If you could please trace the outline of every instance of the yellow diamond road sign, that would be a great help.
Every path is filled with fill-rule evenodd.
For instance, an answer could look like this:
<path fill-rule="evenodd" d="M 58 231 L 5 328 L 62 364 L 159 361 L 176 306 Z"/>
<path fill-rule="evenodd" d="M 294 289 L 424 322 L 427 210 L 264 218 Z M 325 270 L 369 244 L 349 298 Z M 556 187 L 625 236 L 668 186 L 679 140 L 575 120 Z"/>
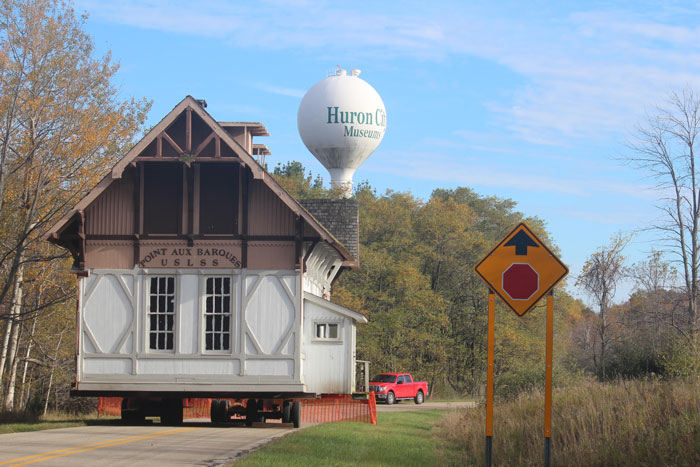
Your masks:
<path fill-rule="evenodd" d="M 521 318 L 528 312 L 562 279 L 568 274 L 568 269 L 524 223 L 521 223 L 478 263 L 474 269 L 485 283 Z"/>

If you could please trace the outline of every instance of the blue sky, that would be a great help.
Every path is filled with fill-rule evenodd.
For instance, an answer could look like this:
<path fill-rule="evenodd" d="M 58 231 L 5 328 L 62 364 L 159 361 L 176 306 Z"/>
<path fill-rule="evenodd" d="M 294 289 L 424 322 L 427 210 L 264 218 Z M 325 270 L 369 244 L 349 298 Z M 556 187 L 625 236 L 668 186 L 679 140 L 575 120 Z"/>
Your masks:
<path fill-rule="evenodd" d="M 121 65 L 116 83 L 124 96 L 144 96 L 154 101 L 149 123 L 154 125 L 186 95 L 207 99 L 210 115 L 221 121 L 263 121 L 272 136 L 260 139 L 273 151 L 267 164 L 297 160 L 328 181 L 326 170 L 310 155 L 297 134 L 296 113 L 303 93 L 337 66 L 362 69 L 362 77 L 383 96 L 389 125 L 382 144 L 355 174 L 355 182 L 366 180 L 382 194 L 386 189 L 410 192 L 426 200 L 433 189 L 469 186 L 481 194 L 514 199 L 522 212 L 543 218 L 573 276 L 591 253 L 618 231 L 627 233 L 646 228 L 660 216 L 654 182 L 622 162 L 637 125 L 674 90 L 700 85 L 700 7 L 687 2 L 538 2 L 466 2 L 432 1 L 343 2 L 292 0 L 220 1 L 124 0 L 116 1 L 80 0 L 75 2 L 76 11 L 90 14 L 86 25 L 100 54 L 110 50 Z M 630 261 L 641 261 L 655 245 L 653 233 L 639 233 L 626 251 Z"/>

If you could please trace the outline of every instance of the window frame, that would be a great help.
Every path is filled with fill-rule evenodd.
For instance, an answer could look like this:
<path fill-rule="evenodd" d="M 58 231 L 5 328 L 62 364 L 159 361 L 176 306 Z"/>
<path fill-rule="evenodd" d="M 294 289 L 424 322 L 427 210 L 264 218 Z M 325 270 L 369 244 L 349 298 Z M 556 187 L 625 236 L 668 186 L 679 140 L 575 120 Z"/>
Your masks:
<path fill-rule="evenodd" d="M 237 275 L 222 271 L 220 274 L 204 274 L 200 275 L 198 296 L 199 300 L 198 321 L 199 319 L 199 341 L 198 346 L 200 355 L 231 355 L 235 354 L 235 344 L 237 341 L 236 324 L 238 313 L 237 299 L 239 294 L 237 293 L 238 277 Z M 207 332 L 206 327 L 206 298 L 207 300 L 206 286 L 207 280 L 221 278 L 230 280 L 229 328 L 229 349 L 212 350 L 206 349 L 206 336 Z"/>
<path fill-rule="evenodd" d="M 343 338 L 344 326 L 342 320 L 324 319 L 317 319 L 312 321 L 312 334 L 311 341 L 321 343 L 333 343 L 342 344 L 344 340 Z M 318 337 L 317 331 L 319 326 L 330 326 L 333 325 L 337 326 L 337 337 L 333 338 L 329 337 Z"/>
<path fill-rule="evenodd" d="M 180 291 L 180 279 L 179 275 L 170 271 L 164 271 L 155 273 L 147 273 L 143 275 L 144 286 L 143 303 L 143 320 L 144 324 L 143 341 L 143 352 L 149 354 L 161 354 L 170 355 L 179 353 L 180 316 L 179 309 L 180 305 L 179 301 Z M 151 287 L 152 279 L 158 279 L 161 278 L 171 278 L 174 280 L 173 301 L 173 323 L 171 331 L 173 335 L 173 349 L 155 349 L 151 348 L 150 343 L 151 328 L 150 321 L 150 309 Z"/>

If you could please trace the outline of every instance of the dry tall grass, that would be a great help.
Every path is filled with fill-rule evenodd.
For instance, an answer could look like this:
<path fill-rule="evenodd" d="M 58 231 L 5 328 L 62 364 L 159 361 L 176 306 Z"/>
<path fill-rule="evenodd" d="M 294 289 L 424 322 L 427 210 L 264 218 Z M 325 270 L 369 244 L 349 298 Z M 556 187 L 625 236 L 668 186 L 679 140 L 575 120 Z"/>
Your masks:
<path fill-rule="evenodd" d="M 607 384 L 591 383 L 582 386 L 556 389 L 553 394 L 552 443 L 552 466 L 700 466 L 700 386 L 699 382 L 659 381 L 621 381 Z M 544 396 L 542 392 L 525 393 L 513 401 L 495 402 L 494 407 L 493 456 L 495 465 L 519 466 L 543 465 Z M 445 418 L 439 428 L 439 436 L 462 447 L 461 465 L 484 465 L 484 443 L 485 409 L 476 409 L 456 411 Z"/>

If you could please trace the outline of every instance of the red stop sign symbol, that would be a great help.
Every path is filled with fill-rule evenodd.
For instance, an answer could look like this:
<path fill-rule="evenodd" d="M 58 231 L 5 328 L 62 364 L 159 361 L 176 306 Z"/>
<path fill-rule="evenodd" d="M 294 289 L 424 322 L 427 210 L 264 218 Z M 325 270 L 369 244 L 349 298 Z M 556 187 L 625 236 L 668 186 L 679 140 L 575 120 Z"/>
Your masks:
<path fill-rule="evenodd" d="M 528 300 L 539 290 L 539 275 L 529 264 L 523 263 L 514 263 L 503 273 L 502 280 L 502 289 L 509 295 L 511 299 L 520 300 Z"/>

